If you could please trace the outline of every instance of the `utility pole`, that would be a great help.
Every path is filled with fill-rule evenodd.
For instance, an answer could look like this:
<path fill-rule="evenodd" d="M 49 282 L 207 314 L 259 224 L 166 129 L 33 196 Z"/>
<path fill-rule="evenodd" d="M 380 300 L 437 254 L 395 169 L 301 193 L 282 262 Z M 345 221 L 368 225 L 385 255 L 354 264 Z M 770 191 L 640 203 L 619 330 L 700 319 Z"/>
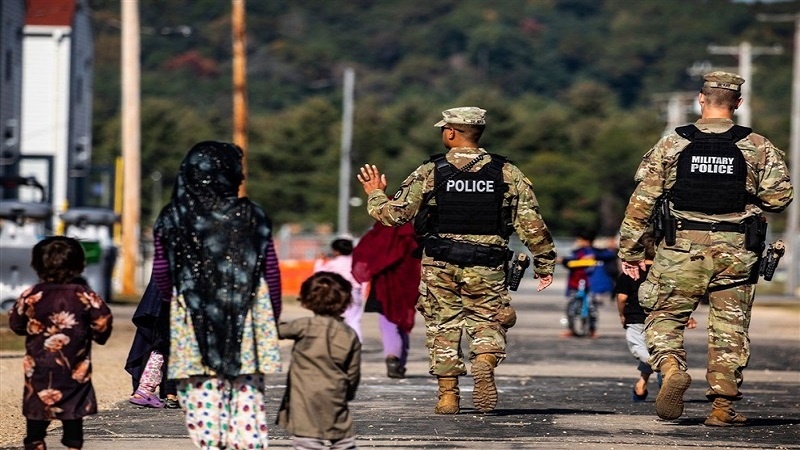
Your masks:
<path fill-rule="evenodd" d="M 241 148 L 244 154 L 242 162 L 245 179 L 239 187 L 239 196 L 246 196 L 247 158 L 247 147 L 248 143 L 247 126 L 248 121 L 247 100 L 246 59 L 245 12 L 245 0 L 232 0 L 233 82 L 233 142 Z"/>
<path fill-rule="evenodd" d="M 140 63 L 140 30 L 138 0 L 126 0 L 121 3 L 122 35 L 121 47 L 122 97 L 122 154 L 123 176 L 122 239 L 122 259 L 121 292 L 124 296 L 137 294 L 135 283 L 139 257 L 140 193 Z"/>
<path fill-rule="evenodd" d="M 765 22 L 794 22 L 795 26 L 794 35 L 794 44 L 791 111 L 790 164 L 790 176 L 795 188 L 795 199 L 789 206 L 788 222 L 786 232 L 787 245 L 791 262 L 785 287 L 785 294 L 791 296 L 800 296 L 798 289 L 800 274 L 800 202 L 797 197 L 797 192 L 800 181 L 800 14 L 781 14 L 777 15 L 759 14 L 756 19 Z"/>
<path fill-rule="evenodd" d="M 355 77 L 354 69 L 348 67 L 344 73 L 343 100 L 342 137 L 340 159 L 339 191 L 338 214 L 338 221 L 337 234 L 342 235 L 349 233 L 349 218 L 351 171 L 351 156 L 353 117 L 353 96 Z"/>
<path fill-rule="evenodd" d="M 763 47 L 754 47 L 748 42 L 742 42 L 737 46 L 726 46 L 708 45 L 707 51 L 712 54 L 726 54 L 736 56 L 738 55 L 739 67 L 738 72 L 745 80 L 741 93 L 743 100 L 741 107 L 737 110 L 738 116 L 738 123 L 743 126 L 749 127 L 752 125 L 750 104 L 753 81 L 752 70 L 752 60 L 753 56 L 762 54 L 773 55 L 781 54 L 783 50 L 781 46 Z"/>

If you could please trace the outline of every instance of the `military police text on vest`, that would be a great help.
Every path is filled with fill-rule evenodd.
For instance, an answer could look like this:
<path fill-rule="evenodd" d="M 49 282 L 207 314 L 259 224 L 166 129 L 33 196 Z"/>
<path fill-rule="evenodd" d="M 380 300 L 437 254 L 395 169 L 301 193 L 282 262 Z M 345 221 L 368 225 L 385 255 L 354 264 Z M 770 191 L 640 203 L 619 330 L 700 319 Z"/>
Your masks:
<path fill-rule="evenodd" d="M 734 167 L 733 163 L 735 158 L 729 157 L 697 156 L 692 156 L 690 171 L 692 172 L 709 173 L 733 174 Z"/>

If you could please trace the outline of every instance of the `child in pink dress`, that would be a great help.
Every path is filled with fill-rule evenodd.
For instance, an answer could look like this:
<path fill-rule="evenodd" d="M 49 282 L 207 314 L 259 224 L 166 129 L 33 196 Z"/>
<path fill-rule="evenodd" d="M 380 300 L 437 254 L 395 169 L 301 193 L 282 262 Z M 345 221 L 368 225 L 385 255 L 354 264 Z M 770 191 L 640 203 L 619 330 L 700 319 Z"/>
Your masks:
<path fill-rule="evenodd" d="M 314 273 L 323 271 L 337 273 L 347 280 L 352 285 L 352 302 L 342 316 L 346 324 L 350 326 L 356 333 L 360 341 L 363 341 L 361 326 L 361 321 L 364 309 L 363 302 L 364 284 L 359 282 L 353 277 L 352 270 L 352 263 L 353 241 L 347 238 L 337 238 L 331 244 L 333 256 L 326 259 L 319 259 L 315 262 Z"/>

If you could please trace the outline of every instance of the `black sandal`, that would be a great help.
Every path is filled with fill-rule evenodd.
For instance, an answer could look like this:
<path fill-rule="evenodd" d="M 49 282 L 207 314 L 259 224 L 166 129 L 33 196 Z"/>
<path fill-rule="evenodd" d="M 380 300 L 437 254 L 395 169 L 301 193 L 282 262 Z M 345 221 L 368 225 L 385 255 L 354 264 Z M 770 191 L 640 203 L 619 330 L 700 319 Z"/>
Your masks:
<path fill-rule="evenodd" d="M 180 404 L 177 398 L 173 398 L 167 397 L 164 401 L 164 408 L 169 409 L 178 409 L 180 408 Z"/>

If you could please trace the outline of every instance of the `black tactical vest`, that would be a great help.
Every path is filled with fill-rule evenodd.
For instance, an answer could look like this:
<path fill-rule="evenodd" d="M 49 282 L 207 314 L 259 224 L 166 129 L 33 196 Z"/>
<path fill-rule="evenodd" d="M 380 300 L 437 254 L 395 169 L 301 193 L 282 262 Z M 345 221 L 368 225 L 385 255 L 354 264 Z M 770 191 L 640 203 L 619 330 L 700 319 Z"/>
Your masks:
<path fill-rule="evenodd" d="M 670 192 L 673 206 L 676 210 L 701 212 L 708 214 L 724 214 L 744 211 L 749 196 L 746 191 L 746 179 L 747 171 L 746 162 L 742 153 L 735 143 L 752 133 L 752 129 L 736 125 L 724 133 L 702 133 L 694 124 L 676 128 L 676 133 L 691 141 L 681 152 L 677 161 L 677 174 L 676 181 Z"/>
<path fill-rule="evenodd" d="M 476 172 L 461 172 L 454 166 L 447 162 L 443 154 L 432 161 L 437 165 L 434 174 L 434 184 L 437 188 L 434 193 L 436 200 L 435 212 L 429 216 L 433 219 L 427 225 L 427 233 L 473 234 L 478 235 L 496 235 L 507 236 L 508 232 L 505 225 L 502 210 L 504 193 L 509 189 L 503 179 L 502 168 L 506 161 L 504 157 L 492 154 L 491 161 Z"/>

